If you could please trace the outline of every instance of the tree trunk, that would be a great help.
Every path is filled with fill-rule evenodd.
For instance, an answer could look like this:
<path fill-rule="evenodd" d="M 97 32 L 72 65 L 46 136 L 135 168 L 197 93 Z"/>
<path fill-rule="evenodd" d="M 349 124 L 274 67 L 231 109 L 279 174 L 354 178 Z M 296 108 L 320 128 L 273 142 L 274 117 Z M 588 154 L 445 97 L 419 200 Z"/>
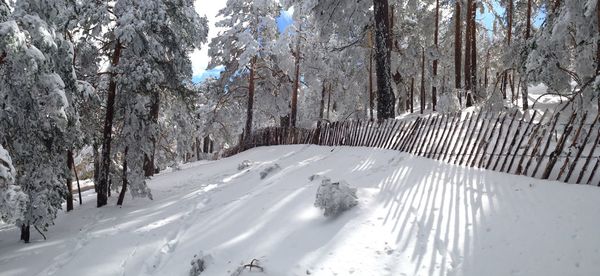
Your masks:
<path fill-rule="evenodd" d="M 377 108 L 378 112 L 377 116 L 379 121 L 395 117 L 395 96 L 393 93 L 391 85 L 391 70 L 390 59 L 388 53 L 388 25 L 389 11 L 388 0 L 374 0 L 374 13 L 376 29 L 375 41 L 376 47 L 376 63 L 377 85 Z"/>
<path fill-rule="evenodd" d="M 329 82 L 328 88 L 328 92 L 327 109 L 327 120 L 330 120 L 330 116 L 331 102 L 332 84 L 330 83 Z"/>
<path fill-rule="evenodd" d="M 410 96 L 410 112 L 413 113 L 414 113 L 414 81 L 415 81 L 414 77 L 411 77 L 411 81 Z"/>
<path fill-rule="evenodd" d="M 94 190 L 97 194 L 98 190 L 98 186 L 100 175 L 100 162 L 99 147 L 94 141 L 93 146 L 93 154 L 94 162 L 93 160 L 94 173 L 93 177 L 94 183 Z"/>
<path fill-rule="evenodd" d="M 490 61 L 490 49 L 487 50 L 485 65 L 484 76 L 484 86 L 483 86 L 485 91 L 487 91 L 488 85 L 488 80 L 489 76 L 488 76 Z"/>
<path fill-rule="evenodd" d="M 155 158 L 156 144 L 157 140 L 156 137 L 150 137 L 152 145 L 151 151 L 152 151 L 149 155 L 145 153 L 144 156 L 144 164 L 145 176 L 148 177 L 153 176 L 155 172 Z M 156 90 L 152 95 L 152 104 L 149 116 L 153 126 L 158 129 L 158 121 L 160 106 L 160 91 Z"/>
<path fill-rule="evenodd" d="M 29 243 L 30 241 L 30 225 L 28 224 L 21 224 L 21 232 L 20 239 L 26 243 Z"/>
<path fill-rule="evenodd" d="M 433 61 L 433 77 L 434 83 L 432 86 L 432 107 L 433 111 L 436 111 L 437 99 L 437 89 L 436 84 L 437 76 L 438 64 L 438 60 L 436 57 Z M 436 49 L 438 48 L 438 44 L 439 22 L 439 0 L 436 0 L 435 15 L 435 22 L 434 41 L 434 45 Z"/>
<path fill-rule="evenodd" d="M 245 127 L 244 134 L 244 138 L 246 146 L 249 146 L 251 136 L 252 128 L 253 113 L 255 82 L 254 84 L 255 78 L 255 69 L 256 57 L 253 57 L 250 64 L 248 97 L 247 108 L 247 114 Z"/>
<path fill-rule="evenodd" d="M 455 29 L 454 52 L 454 57 L 455 65 L 454 63 L 455 83 L 455 88 L 460 90 L 462 81 L 461 79 L 462 61 L 462 32 L 461 7 L 460 5 L 461 1 L 456 1 L 455 6 Z"/>
<path fill-rule="evenodd" d="M 73 160 L 72 150 L 68 150 L 67 153 L 67 163 L 68 171 L 66 179 L 67 189 L 66 204 L 66 208 L 67 212 L 73 210 L 73 202 L 72 183 L 72 173 L 71 173 L 73 168 L 72 164 L 74 163 Z"/>
<path fill-rule="evenodd" d="M 422 49 L 422 56 L 421 73 L 421 77 L 420 106 L 420 114 L 424 114 L 423 113 L 425 109 L 425 51 L 423 46 Z"/>
<path fill-rule="evenodd" d="M 471 90 L 471 77 L 470 79 L 471 74 L 470 69 L 471 71 L 471 37 L 472 39 L 471 32 L 471 22 L 470 18 L 472 5 L 473 0 L 468 0 L 467 4 L 466 21 L 465 44 L 465 58 L 464 69 L 465 81 L 464 79 L 465 85 L 465 90 L 467 90 L 467 95 L 469 90 Z"/>
<path fill-rule="evenodd" d="M 292 93 L 291 106 L 290 126 L 294 128 L 296 127 L 297 117 L 297 103 L 299 88 L 299 78 L 300 72 L 299 74 L 300 66 L 300 42 L 301 36 L 298 34 L 296 49 L 295 58 L 295 71 L 294 88 Z"/>
<path fill-rule="evenodd" d="M 477 95 L 477 45 L 476 40 L 477 42 L 476 36 L 477 32 L 476 19 L 476 10 L 477 0 L 472 0 L 472 6 L 470 12 L 470 18 L 469 16 L 471 22 L 470 26 L 471 44 L 471 56 L 470 60 L 471 64 L 470 75 L 470 84 L 471 90 L 470 97 L 467 98 L 467 102 L 466 106 L 468 107 L 474 105 L 474 96 Z"/>
<path fill-rule="evenodd" d="M 108 182 L 111 159 L 110 158 L 110 154 L 112 135 L 112 129 L 114 114 L 114 107 L 117 83 L 116 84 L 115 73 L 113 72 L 110 77 L 106 109 L 106 113 L 103 136 L 102 158 L 100 180 L 98 185 L 97 202 L 97 207 L 101 207 L 107 204 L 109 190 L 109 186 Z M 113 70 L 119 63 L 122 47 L 121 43 L 117 40 L 111 63 L 111 70 Z"/>
<path fill-rule="evenodd" d="M 74 175 L 77 183 L 78 192 L 79 200 L 80 205 L 82 205 L 82 199 L 80 183 L 78 176 L 77 170 L 75 165 L 73 156 L 71 151 L 71 157 L 73 172 Z"/>
<path fill-rule="evenodd" d="M 521 92 L 522 98 L 522 102 L 523 110 L 527 110 L 528 108 L 528 78 L 525 66 L 523 66 L 523 70 L 521 78 L 522 82 Z M 529 40 L 530 36 L 531 28 L 531 18 L 532 6 L 531 0 L 527 0 L 527 18 L 526 33 L 525 35 L 526 41 Z"/>
<path fill-rule="evenodd" d="M 322 84 L 321 98 L 320 102 L 319 115 L 319 120 L 317 123 L 317 127 L 320 127 L 323 119 L 324 119 L 325 98 L 326 83 L 324 81 Z"/>
<path fill-rule="evenodd" d="M 374 102 L 375 98 L 373 86 L 373 57 L 372 36 L 372 32 L 370 32 L 369 35 L 369 49 L 370 47 L 369 54 L 369 104 L 370 120 L 373 121 L 375 120 L 374 115 L 374 109 L 375 105 Z"/>
<path fill-rule="evenodd" d="M 128 171 L 127 165 L 127 161 L 128 147 L 126 147 L 124 153 L 123 163 L 122 178 L 122 185 L 120 193 L 118 198 L 117 205 L 120 206 L 123 204 L 125 193 L 126 195 L 128 181 L 127 178 L 127 169 Z"/>

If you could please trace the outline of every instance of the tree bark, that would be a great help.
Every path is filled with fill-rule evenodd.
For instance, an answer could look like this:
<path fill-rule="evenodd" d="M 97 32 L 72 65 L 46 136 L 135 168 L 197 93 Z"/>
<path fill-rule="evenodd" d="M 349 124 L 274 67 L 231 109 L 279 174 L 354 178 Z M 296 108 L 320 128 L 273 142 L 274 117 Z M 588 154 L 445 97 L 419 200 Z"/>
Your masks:
<path fill-rule="evenodd" d="M 471 55 L 470 84 L 471 90 L 470 97 L 467 98 L 467 102 L 466 106 L 468 107 L 474 105 L 474 96 L 477 95 L 477 37 L 476 14 L 476 10 L 477 0 L 471 0 L 472 2 L 470 17 L 471 24 L 470 25 L 471 31 L 470 29 L 471 41 Z"/>
<path fill-rule="evenodd" d="M 144 155 L 144 164 L 145 176 L 148 177 L 155 175 L 155 158 L 156 144 L 157 140 L 156 137 L 150 137 L 151 142 L 152 144 L 151 153 L 147 154 L 146 152 Z M 158 120 L 160 108 L 160 91 L 156 90 L 152 95 L 152 103 L 150 112 L 149 116 L 153 126 L 158 128 Z"/>
<path fill-rule="evenodd" d="M 26 243 L 29 243 L 30 241 L 30 225 L 28 224 L 21 224 L 21 230 L 20 239 Z"/>
<path fill-rule="evenodd" d="M 370 120 L 373 121 L 375 120 L 374 115 L 374 110 L 375 106 L 374 102 L 375 98 L 373 86 L 373 54 L 372 31 L 370 31 L 369 34 L 369 104 Z"/>
<path fill-rule="evenodd" d="M 387 0 L 374 0 L 374 13 L 376 29 L 375 41 L 376 43 L 376 63 L 377 85 L 377 96 L 378 100 L 377 105 L 378 114 L 377 115 L 379 121 L 395 117 L 395 96 L 393 93 L 391 85 L 392 80 L 391 75 L 391 68 L 390 59 L 388 53 L 388 31 L 389 6 Z"/>
<path fill-rule="evenodd" d="M 256 57 L 253 57 L 250 63 L 250 68 L 249 77 L 247 110 L 247 114 L 245 127 L 244 134 L 244 138 L 246 146 L 249 146 L 251 136 L 252 128 L 254 98 L 255 88 L 255 69 Z"/>
<path fill-rule="evenodd" d="M 72 175 L 71 173 L 73 168 L 72 164 L 74 163 L 73 160 L 73 155 L 71 150 L 67 150 L 67 163 L 68 171 L 66 181 L 67 186 L 66 207 L 67 212 L 73 210 L 73 202 L 72 183 Z"/>
<path fill-rule="evenodd" d="M 425 109 L 425 51 L 423 46 L 422 51 L 422 56 L 421 73 L 421 77 L 420 106 L 420 114 L 423 114 Z"/>
<path fill-rule="evenodd" d="M 317 123 L 317 127 L 320 127 L 322 122 L 324 118 L 325 100 L 325 96 L 326 84 L 324 81 L 322 84 L 321 98 L 320 102 L 319 115 L 319 120 Z"/>
<path fill-rule="evenodd" d="M 415 79 L 413 76 L 411 79 L 410 97 L 410 112 L 413 113 L 414 113 L 414 83 Z"/>
<path fill-rule="evenodd" d="M 523 70 L 521 78 L 522 80 L 522 85 L 521 89 L 522 101 L 523 110 L 527 110 L 528 108 L 528 78 L 525 66 L 523 66 Z M 532 5 L 531 0 L 528 0 L 527 5 L 527 18 L 526 33 L 525 35 L 526 41 L 529 40 L 530 36 L 531 28 L 531 19 Z"/>
<path fill-rule="evenodd" d="M 433 61 L 433 75 L 434 83 L 432 86 L 432 107 L 433 111 L 436 111 L 437 99 L 437 91 L 436 82 L 438 67 L 438 60 L 436 57 Z M 438 43 L 439 23 L 439 0 L 436 0 L 435 15 L 435 22 L 434 41 L 434 45 L 437 51 L 438 47 Z"/>
<path fill-rule="evenodd" d="M 461 78 L 462 62 L 462 32 L 461 7 L 460 5 L 461 1 L 456 1 L 455 6 L 455 29 L 454 52 L 454 57 L 455 65 L 454 63 L 455 83 L 455 88 L 460 90 L 462 82 Z"/>
<path fill-rule="evenodd" d="M 120 193 L 118 198 L 117 205 L 120 206 L 123 204 L 125 193 L 126 195 L 128 181 L 127 178 L 127 172 L 128 170 L 127 165 L 127 161 L 128 147 L 126 147 L 124 153 L 123 163 L 122 180 L 122 185 Z"/>
<path fill-rule="evenodd" d="M 112 135 L 112 128 L 114 116 L 114 105 L 117 85 L 114 72 L 112 72 L 109 83 L 106 110 L 106 114 L 103 135 L 102 157 L 100 179 L 98 186 L 97 201 L 97 207 L 101 207 L 107 204 L 109 188 L 108 180 L 111 160 L 110 155 Z M 113 70 L 119 63 L 122 48 L 122 44 L 117 40 L 111 63 L 111 70 Z"/>
<path fill-rule="evenodd" d="M 472 5 L 473 0 L 468 0 L 467 4 L 466 21 L 465 44 L 465 58 L 464 69 L 465 81 L 464 79 L 465 85 L 465 90 L 469 91 L 472 87 L 471 86 L 471 78 L 470 80 L 471 72 L 470 73 L 471 68 L 471 22 L 470 18 Z"/>
<path fill-rule="evenodd" d="M 297 119 L 297 102 L 299 89 L 300 61 L 300 41 L 301 37 L 298 33 L 295 56 L 295 71 L 294 88 L 292 93 L 291 106 L 290 126 L 294 128 L 296 127 Z"/>

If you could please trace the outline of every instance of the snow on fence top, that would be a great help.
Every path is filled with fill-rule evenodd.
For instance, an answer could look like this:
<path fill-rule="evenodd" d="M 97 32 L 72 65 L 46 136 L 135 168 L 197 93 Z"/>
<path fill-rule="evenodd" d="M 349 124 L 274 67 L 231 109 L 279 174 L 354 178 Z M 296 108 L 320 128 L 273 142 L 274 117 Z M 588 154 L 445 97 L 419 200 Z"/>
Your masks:
<path fill-rule="evenodd" d="M 224 153 L 227 157 L 243 150 L 261 146 L 297 144 L 312 144 L 330 146 L 362 146 L 396 150 L 457 165 L 481 168 L 544 179 L 552 179 L 568 183 L 589 184 L 600 186 L 600 176 L 595 176 L 600 160 L 598 148 L 600 137 L 600 125 L 598 121 L 599 115 L 592 116 L 574 111 L 570 114 L 532 111 L 532 113 L 482 111 L 475 113 L 458 113 L 434 115 L 403 120 L 390 119 L 380 123 L 356 121 L 335 122 L 312 129 L 277 127 L 270 127 L 255 131 L 247 144 L 237 146 Z"/>

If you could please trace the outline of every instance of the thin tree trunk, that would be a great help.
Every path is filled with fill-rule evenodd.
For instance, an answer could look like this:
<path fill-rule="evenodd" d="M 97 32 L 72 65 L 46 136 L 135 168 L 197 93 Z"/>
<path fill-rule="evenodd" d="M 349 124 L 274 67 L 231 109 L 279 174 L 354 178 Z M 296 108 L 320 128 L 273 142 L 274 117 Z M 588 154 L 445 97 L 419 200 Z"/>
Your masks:
<path fill-rule="evenodd" d="M 373 66 L 373 51 L 371 47 L 369 57 L 369 102 L 370 120 L 374 122 L 374 115 L 373 113 L 375 105 L 374 103 L 375 97 L 373 87 L 373 70 L 372 72 Z"/>
<path fill-rule="evenodd" d="M 114 114 L 114 107 L 117 83 L 115 73 L 113 72 L 110 77 L 106 109 L 106 115 L 103 134 L 102 160 L 101 167 L 100 181 L 98 185 L 97 202 L 97 207 L 101 207 L 107 204 L 109 190 L 109 186 L 108 182 L 111 159 L 110 158 L 110 153 L 112 137 L 112 129 Z M 111 64 L 112 71 L 119 63 L 122 47 L 121 43 L 117 40 Z"/>
<path fill-rule="evenodd" d="M 438 67 L 438 60 L 437 58 L 433 60 L 433 75 L 434 83 L 432 86 L 432 107 L 433 111 L 436 111 L 437 99 L 437 91 L 436 82 Z M 435 22 L 434 41 L 434 45 L 436 49 L 438 48 L 438 44 L 439 22 L 439 0 L 436 0 L 435 15 Z"/>
<path fill-rule="evenodd" d="M 422 56 L 421 73 L 421 77 L 420 106 L 420 114 L 423 114 L 425 107 L 425 78 L 424 80 L 425 74 L 425 54 L 424 47 L 422 47 Z"/>
<path fill-rule="evenodd" d="M 455 87 L 457 90 L 458 95 L 459 103 L 462 107 L 462 99 L 459 91 L 460 91 L 462 83 L 461 77 L 462 63 L 462 32 L 461 7 L 460 5 L 461 1 L 455 1 L 455 29 L 454 52 L 454 63 L 455 83 Z"/>
<path fill-rule="evenodd" d="M 98 190 L 98 186 L 100 175 L 100 161 L 99 148 L 98 146 L 94 141 L 93 146 L 93 154 L 94 162 L 93 160 L 94 173 L 93 177 L 94 183 L 94 190 L 97 194 Z"/>
<path fill-rule="evenodd" d="M 395 96 L 392 90 L 392 84 L 390 59 L 388 53 L 388 28 L 389 9 L 388 0 L 374 0 L 374 12 L 376 31 L 375 39 L 376 49 L 376 63 L 377 85 L 377 111 L 378 109 L 377 116 L 379 121 L 395 117 Z"/>
<path fill-rule="evenodd" d="M 81 206 L 82 204 L 82 199 L 80 183 L 75 165 L 73 156 L 72 151 L 70 151 L 67 153 L 71 156 L 67 158 L 70 159 L 72 170 L 73 168 L 73 173 L 75 177 L 77 183 L 79 202 Z"/>
<path fill-rule="evenodd" d="M 72 183 L 72 177 L 71 172 L 73 168 L 72 164 L 74 163 L 72 159 L 73 159 L 73 155 L 71 150 L 67 150 L 67 162 L 68 172 L 66 180 L 67 188 L 66 204 L 66 208 L 67 212 L 73 210 L 73 202 Z"/>
<path fill-rule="evenodd" d="M 470 17 L 471 23 L 471 28 L 470 32 L 471 38 L 471 67 L 470 71 L 471 95 L 467 100 L 467 106 L 472 106 L 474 103 L 474 96 L 478 94 L 477 83 L 477 34 L 476 11 L 477 0 L 472 0 L 472 4 Z"/>
<path fill-rule="evenodd" d="M 322 84 L 321 98 L 320 103 L 319 116 L 319 120 L 317 123 L 317 125 L 318 129 L 321 125 L 322 121 L 324 118 L 324 111 L 325 105 L 324 107 L 325 100 L 325 96 L 326 84 L 324 81 Z"/>
<path fill-rule="evenodd" d="M 152 145 L 151 151 L 150 155 L 144 153 L 144 164 L 145 176 L 148 177 L 153 176 L 155 172 L 155 160 L 156 142 L 156 137 L 150 137 Z M 150 120 L 155 127 L 158 127 L 158 122 L 160 103 L 160 93 L 157 89 L 152 95 L 152 104 L 149 116 L 150 116 Z"/>
<path fill-rule="evenodd" d="M 298 35 L 296 47 L 295 58 L 295 71 L 294 88 L 292 93 L 291 106 L 290 126 L 292 127 L 296 127 L 297 117 L 297 103 L 299 88 L 300 55 L 300 41 L 301 37 L 302 36 Z"/>
<path fill-rule="evenodd" d="M 413 113 L 414 113 L 414 81 L 415 81 L 414 77 L 411 77 L 411 81 L 410 96 L 410 112 Z"/>
<path fill-rule="evenodd" d="M 128 147 L 126 147 L 124 153 L 123 163 L 122 180 L 122 185 L 120 193 L 118 198 L 117 205 L 120 206 L 123 204 L 125 193 L 126 195 L 128 181 L 127 178 L 127 169 L 128 171 L 127 162 Z"/>
<path fill-rule="evenodd" d="M 29 243 L 30 241 L 30 227 L 29 223 L 25 224 L 21 224 L 21 232 L 20 239 L 26 243 Z"/>
<path fill-rule="evenodd" d="M 255 85 L 254 87 L 255 75 L 255 69 L 256 57 L 253 57 L 251 61 L 250 66 L 248 91 L 247 114 L 245 127 L 244 134 L 244 138 L 246 146 L 248 146 L 250 142 L 252 128 L 253 112 Z"/>
<path fill-rule="evenodd" d="M 522 101 L 523 110 L 527 110 L 528 108 L 528 76 L 526 70 L 526 68 L 522 68 L 523 70 L 521 78 L 522 85 L 521 89 Z M 531 19 L 532 5 L 531 0 L 528 0 L 527 5 L 527 18 L 526 33 L 525 35 L 526 41 L 529 40 L 531 31 Z"/>
<path fill-rule="evenodd" d="M 331 103 L 331 99 L 332 85 L 330 82 L 328 85 L 328 92 L 327 109 L 327 120 L 330 120 L 330 115 Z"/>
<path fill-rule="evenodd" d="M 485 66 L 484 75 L 484 90 L 487 91 L 488 85 L 488 76 L 490 61 L 490 49 L 488 49 L 486 56 Z"/>
<path fill-rule="evenodd" d="M 471 74 L 470 69 L 471 71 L 471 37 L 472 39 L 471 32 L 471 22 L 470 18 L 472 5 L 473 0 L 468 0 L 467 4 L 466 21 L 465 44 L 465 58 L 464 69 L 465 81 L 464 79 L 465 85 L 465 90 L 469 91 L 472 87 L 471 86 L 471 77 L 470 79 Z"/>

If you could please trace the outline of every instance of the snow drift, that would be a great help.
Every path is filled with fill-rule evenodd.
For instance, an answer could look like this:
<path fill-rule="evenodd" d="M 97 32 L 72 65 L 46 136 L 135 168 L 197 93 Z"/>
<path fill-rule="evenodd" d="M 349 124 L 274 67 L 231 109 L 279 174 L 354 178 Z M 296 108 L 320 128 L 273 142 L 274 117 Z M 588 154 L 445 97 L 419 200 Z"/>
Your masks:
<path fill-rule="evenodd" d="M 257 148 L 223 160 L 183 165 L 179 171 L 165 172 L 148 181 L 156 199 L 127 199 L 122 209 L 114 205 L 115 197 L 105 208 L 95 209 L 93 189 L 85 192 L 84 205 L 67 214 L 61 213 L 44 241 L 33 232 L 31 245 L 18 242 L 18 228 L 0 224 L 0 270 L 3 276 L 26 275 L 189 275 L 192 261 L 200 253 L 212 256 L 201 275 L 231 275 L 240 267 L 256 259 L 264 270 L 263 274 L 245 271 L 242 275 L 510 275 L 600 275 L 600 238 L 597 234 L 600 217 L 600 191 L 597 187 L 572 185 L 449 165 L 397 152 L 370 148 L 326 147 L 297 145 Z M 338 180 L 343 179 L 356 189 L 359 204 L 334 218 L 323 216 L 321 210 L 313 206 L 316 193 L 321 181 L 309 181 L 316 176 Z M 278 163 L 280 168 L 261 181 L 259 172 Z M 238 165 L 245 160 L 252 160 L 252 169 L 238 171 Z"/>

